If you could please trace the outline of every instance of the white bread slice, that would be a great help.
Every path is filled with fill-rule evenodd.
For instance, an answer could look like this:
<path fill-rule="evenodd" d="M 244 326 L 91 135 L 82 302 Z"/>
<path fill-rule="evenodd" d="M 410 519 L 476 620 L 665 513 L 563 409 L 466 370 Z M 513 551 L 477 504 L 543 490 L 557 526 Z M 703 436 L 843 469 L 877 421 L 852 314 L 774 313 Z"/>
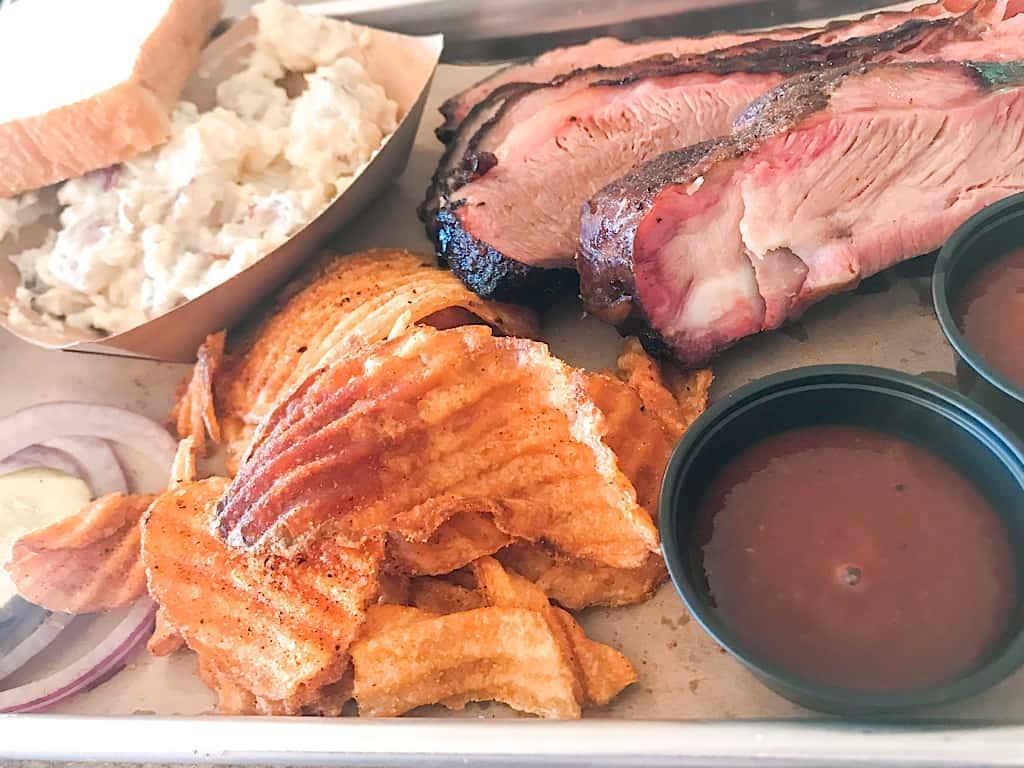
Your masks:
<path fill-rule="evenodd" d="M 200 51 L 222 14 L 222 0 L 29 0 L 8 5 L 0 13 L 0 152 L 0 198 L 9 197 L 121 162 L 166 141 L 169 135 L 171 112 L 198 60 Z"/>

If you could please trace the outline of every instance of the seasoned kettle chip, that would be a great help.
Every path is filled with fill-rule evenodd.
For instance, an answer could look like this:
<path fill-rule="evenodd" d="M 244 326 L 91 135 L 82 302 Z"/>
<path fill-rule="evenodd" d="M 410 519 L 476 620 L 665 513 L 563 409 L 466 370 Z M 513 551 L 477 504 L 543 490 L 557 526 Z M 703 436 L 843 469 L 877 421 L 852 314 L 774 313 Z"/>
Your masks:
<path fill-rule="evenodd" d="M 340 681 L 348 665 L 347 649 L 363 621 L 366 606 L 378 597 L 377 566 L 383 555 L 383 544 L 369 540 L 359 550 L 346 548 L 324 539 L 293 559 L 231 550 L 213 532 L 213 508 L 228 484 L 223 477 L 194 482 L 183 482 L 158 497 L 143 519 L 142 550 L 152 596 L 160 604 L 163 617 L 198 655 L 208 678 L 216 680 L 225 697 L 239 703 L 240 690 L 251 694 L 261 711 L 298 711 L 321 700 L 324 687 Z"/>
<path fill-rule="evenodd" d="M 593 606 L 620 606 L 640 603 L 650 598 L 667 577 L 667 569 L 661 555 L 651 553 L 642 565 L 635 568 L 616 568 L 586 559 L 573 557 L 556 551 L 548 546 L 526 542 L 516 542 L 496 553 L 495 557 L 506 567 L 535 583 L 548 597 L 569 610 L 580 610 Z"/>
<path fill-rule="evenodd" d="M 623 352 L 618 358 L 616 375 L 636 391 L 644 403 L 645 409 L 661 421 L 670 432 L 680 437 L 705 409 L 713 376 L 710 369 L 681 370 L 671 363 L 659 363 L 646 353 L 638 339 L 631 337 L 625 340 Z"/>
<path fill-rule="evenodd" d="M 335 361 L 307 380 L 265 420 L 254 442 L 252 452 L 219 505 L 218 528 L 232 546 L 289 552 L 313 536 L 333 536 L 354 545 L 368 537 L 394 533 L 412 540 L 423 540 L 457 512 L 470 509 L 486 510 L 500 530 L 511 536 L 534 540 L 538 534 L 561 550 L 619 567 L 638 567 L 658 545 L 656 529 L 604 439 L 603 414 L 586 395 L 586 376 L 550 355 L 546 345 L 518 338 L 497 338 L 484 326 L 466 326 L 443 331 L 423 327 L 357 355 Z"/>
<path fill-rule="evenodd" d="M 218 419 L 214 393 L 214 386 L 224 360 L 226 337 L 226 330 L 207 336 L 197 351 L 197 359 L 191 376 L 183 382 L 183 387 L 171 415 L 171 420 L 180 438 L 191 439 L 199 455 L 207 455 L 207 433 L 213 443 L 222 442 L 220 423 Z"/>
<path fill-rule="evenodd" d="M 486 604 L 491 606 L 524 608 L 544 612 L 552 607 L 545 593 L 527 579 L 506 570 L 499 561 L 491 557 L 483 557 L 471 564 L 470 569 L 474 577 L 477 588 L 483 595 Z"/>
<path fill-rule="evenodd" d="M 411 581 L 409 600 L 410 605 L 433 613 L 444 614 L 475 609 L 486 605 L 484 596 L 478 591 L 438 577 L 419 577 Z"/>
<path fill-rule="evenodd" d="M 176 629 L 169 622 L 163 608 L 159 607 L 156 613 L 154 631 L 147 642 L 147 649 L 153 656 L 166 656 L 174 653 L 186 645 L 184 639 Z"/>
<path fill-rule="evenodd" d="M 604 705 L 611 701 L 621 690 L 636 680 L 636 672 L 626 657 L 615 649 L 589 639 L 573 617 L 565 611 L 551 606 L 544 592 L 536 585 L 519 575 L 506 571 L 500 562 L 491 557 L 484 557 L 473 563 L 471 569 L 488 605 L 529 608 L 538 612 L 545 617 L 573 667 L 580 685 L 578 697 L 583 705 Z"/>
<path fill-rule="evenodd" d="M 454 515 L 423 542 L 411 542 L 393 535 L 389 543 L 389 557 L 394 568 L 411 575 L 444 574 L 511 544 L 501 555 L 502 561 L 535 581 L 543 579 L 543 588 L 553 598 L 568 608 L 577 609 L 596 604 L 619 605 L 643 601 L 667 578 L 667 571 L 659 555 L 653 554 L 638 568 L 620 569 L 554 552 L 542 542 L 532 546 L 521 540 L 513 543 L 484 512 L 467 510 Z M 705 407 L 711 376 L 709 371 L 681 372 L 651 359 L 635 339 L 627 339 L 617 372 L 592 374 L 587 377 L 587 393 L 604 414 L 606 425 L 605 441 L 615 453 L 620 467 L 636 488 L 638 501 L 654 518 L 665 466 L 683 430 Z"/>
<path fill-rule="evenodd" d="M 98 612 L 128 605 L 146 593 L 146 572 L 140 555 L 141 537 L 140 519 L 156 497 L 152 495 L 112 493 L 89 503 L 76 513 L 23 535 L 13 543 L 6 569 L 21 595 L 36 604 L 53 611 L 76 614 Z M 194 472 L 194 460 L 190 441 L 182 441 L 172 474 Z M 171 638 L 158 639 L 153 644 L 159 649 L 174 649 Z"/>
<path fill-rule="evenodd" d="M 669 365 L 656 363 L 642 348 L 636 339 L 627 339 L 616 372 L 593 374 L 588 377 L 587 393 L 605 415 L 606 425 L 605 441 L 616 454 L 620 467 L 635 486 L 639 503 L 656 519 L 661 482 L 671 453 L 684 431 L 705 408 L 712 378 L 710 370 L 682 372 Z M 650 597 L 667 578 L 668 573 L 660 554 L 652 553 L 638 567 L 622 568 L 556 551 L 546 544 L 516 541 L 496 554 L 504 565 L 534 581 L 551 598 L 566 608 L 577 610 L 594 605 L 618 606 L 642 602 Z"/>
<path fill-rule="evenodd" d="M 620 467 L 636 487 L 638 500 L 655 518 L 662 477 L 673 449 L 688 427 L 706 407 L 712 377 L 710 369 L 682 372 L 670 364 L 659 364 L 645 352 L 636 338 L 626 339 L 623 352 L 618 359 L 616 371 L 589 375 L 587 392 L 604 414 L 607 427 L 606 441 L 618 457 Z"/>
<path fill-rule="evenodd" d="M 520 710 L 547 717 L 578 717 L 582 706 L 605 704 L 636 679 L 635 669 L 617 650 L 588 639 L 571 615 L 551 605 L 539 588 L 524 578 L 508 572 L 493 558 L 483 557 L 469 567 L 477 588 L 473 591 L 433 576 L 414 580 L 413 594 L 429 598 L 415 601 L 417 607 L 381 605 L 368 608 L 368 618 L 352 650 L 356 696 L 361 714 L 397 715 L 421 705 L 438 704 L 457 710 L 470 701 L 498 700 Z M 433 610 L 424 610 L 421 605 L 431 605 Z"/>
<path fill-rule="evenodd" d="M 407 626 L 417 622 L 431 619 L 443 614 L 413 606 L 386 604 L 377 604 L 368 607 L 365 621 L 360 631 L 359 639 L 373 637 L 394 628 Z"/>
<path fill-rule="evenodd" d="M 384 627 L 383 631 L 355 642 L 351 650 L 355 676 L 354 693 L 361 715 L 396 716 L 420 706 L 438 703 L 457 709 L 469 701 L 499 700 L 517 710 L 551 718 L 579 718 L 581 709 L 575 690 L 578 681 L 545 617 L 536 611 L 512 608 L 488 607 Z"/>
<path fill-rule="evenodd" d="M 274 700 L 259 697 L 224 673 L 211 660 L 200 657 L 198 664 L 198 673 L 201 680 L 218 694 L 218 713 L 225 715 L 269 715 L 273 716 L 298 715 L 340 716 L 345 703 L 352 699 L 352 674 L 350 664 L 340 680 L 317 690 L 314 698 L 303 690 L 290 699 Z"/>
<path fill-rule="evenodd" d="M 229 454 L 229 468 L 236 469 L 260 420 L 304 379 L 335 356 L 341 356 L 389 338 L 418 323 L 443 328 L 470 323 L 484 323 L 507 335 L 535 337 L 538 333 L 535 315 L 528 309 L 482 299 L 467 289 L 451 272 L 439 268 L 433 257 L 392 249 L 376 249 L 349 255 L 327 254 L 284 289 L 278 305 L 253 328 L 229 339 L 230 354 L 223 358 L 223 335 L 211 337 L 202 347 L 191 380 L 173 415 L 180 435 L 193 434 L 200 449 L 205 445 L 204 424 L 218 443 L 218 430 L 222 430 Z"/>
<path fill-rule="evenodd" d="M 512 542 L 511 537 L 499 529 L 490 516 L 482 512 L 462 511 L 455 514 L 438 528 L 427 540 L 422 542 L 410 541 L 398 535 L 393 535 L 389 538 L 388 555 L 393 566 L 403 573 L 414 576 L 443 574 L 452 572 L 483 556 L 492 554 Z"/>
<path fill-rule="evenodd" d="M 590 374 L 587 383 L 587 393 L 604 414 L 606 425 L 605 441 L 616 454 L 621 469 L 634 485 L 639 503 L 656 519 L 660 486 L 669 457 L 680 436 L 666 428 L 660 420 L 646 408 L 638 393 L 627 384 L 607 374 Z"/>
<path fill-rule="evenodd" d="M 604 706 L 611 702 L 622 690 L 637 680 L 635 668 L 623 654 L 614 648 L 591 640 L 571 615 L 563 610 L 552 607 L 548 619 L 549 623 L 558 622 L 566 636 L 572 649 L 582 684 L 585 697 L 585 705 Z"/>
<path fill-rule="evenodd" d="M 146 573 L 139 556 L 141 532 L 138 521 L 155 497 L 146 495 L 125 495 L 114 493 L 100 498 L 84 507 L 77 513 L 22 536 L 13 543 L 9 562 L 5 566 L 19 593 L 28 600 L 51 611 L 70 613 L 90 613 L 128 605 L 146 593 Z"/>

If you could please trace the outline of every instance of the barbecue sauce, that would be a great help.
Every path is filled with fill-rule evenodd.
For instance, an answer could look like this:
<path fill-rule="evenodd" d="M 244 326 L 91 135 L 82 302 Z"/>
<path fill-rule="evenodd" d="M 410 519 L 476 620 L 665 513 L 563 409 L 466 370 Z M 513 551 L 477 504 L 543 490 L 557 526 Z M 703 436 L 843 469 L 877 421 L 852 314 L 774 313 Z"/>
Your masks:
<path fill-rule="evenodd" d="M 1018 388 L 1024 390 L 1024 247 L 995 260 L 979 269 L 967 282 L 956 304 L 955 311 L 958 327 L 970 345 L 984 361 Z"/>
<path fill-rule="evenodd" d="M 853 426 L 815 426 L 791 430 L 757 442 L 734 458 L 711 482 L 698 511 L 698 543 L 710 594 L 720 615 L 740 643 L 763 660 L 805 679 L 861 691 L 896 693 L 950 681 L 982 664 L 1011 628 L 1018 594 L 1017 569 L 1003 524 L 982 493 L 952 465 L 918 445 L 889 434 Z"/>

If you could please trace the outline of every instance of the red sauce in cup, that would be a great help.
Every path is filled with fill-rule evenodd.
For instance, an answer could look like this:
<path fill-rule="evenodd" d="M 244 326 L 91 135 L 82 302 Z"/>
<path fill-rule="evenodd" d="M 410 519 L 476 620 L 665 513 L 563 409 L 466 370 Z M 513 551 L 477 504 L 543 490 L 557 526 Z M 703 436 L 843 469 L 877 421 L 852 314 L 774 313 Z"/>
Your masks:
<path fill-rule="evenodd" d="M 918 445 L 886 433 L 852 426 L 813 426 L 784 432 L 753 444 L 724 467 L 704 495 L 697 517 L 707 584 L 720 616 L 744 646 L 766 661 L 806 679 L 854 690 L 885 692 L 913 690 L 957 678 L 981 664 L 1010 629 L 1018 599 L 1016 563 L 1002 522 L 983 494 L 952 465 Z"/>
<path fill-rule="evenodd" d="M 994 260 L 980 269 L 969 278 L 954 308 L 958 327 L 970 345 L 993 369 L 1019 388 L 1024 389 L 1024 247 Z"/>

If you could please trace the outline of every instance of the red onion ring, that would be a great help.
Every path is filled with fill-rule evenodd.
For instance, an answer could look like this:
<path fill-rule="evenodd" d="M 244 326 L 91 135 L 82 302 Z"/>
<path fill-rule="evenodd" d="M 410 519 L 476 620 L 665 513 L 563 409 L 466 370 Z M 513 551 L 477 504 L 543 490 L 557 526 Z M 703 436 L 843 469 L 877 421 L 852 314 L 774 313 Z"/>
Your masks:
<path fill-rule="evenodd" d="M 0 657 L 0 681 L 10 675 L 46 648 L 75 617 L 69 614 L 55 613 L 50 613 L 31 634 Z"/>
<path fill-rule="evenodd" d="M 105 439 L 122 444 L 169 468 L 173 461 L 177 446 L 176 442 L 160 424 L 125 409 L 94 403 L 67 401 L 57 401 L 28 407 L 0 419 L 0 458 L 6 458 L 33 445 L 69 436 L 85 436 Z"/>
<path fill-rule="evenodd" d="M 60 471 L 66 474 L 81 478 L 82 470 L 66 453 L 55 448 L 38 445 L 34 445 L 17 452 L 0 462 L 0 476 L 27 469 L 38 468 L 48 468 Z"/>
<path fill-rule="evenodd" d="M 31 466 L 52 466 L 84 479 L 95 496 L 128 491 L 128 483 L 122 468 L 107 440 L 121 443 L 170 469 L 178 444 L 160 424 L 127 410 L 100 404 L 64 401 L 31 406 L 0 419 L 0 474 Z M 114 631 L 96 648 L 60 671 L 38 681 L 0 692 L 0 713 L 36 711 L 101 682 L 117 671 L 134 648 L 151 633 L 156 607 L 147 597 L 134 604 Z M 71 619 L 55 614 L 0 660 L 0 678 L 9 675 L 49 644 Z"/>
<path fill-rule="evenodd" d="M 95 437 L 72 436 L 55 438 L 42 443 L 43 447 L 54 448 L 71 456 L 80 468 L 79 474 L 89 487 L 96 498 L 117 492 L 128 493 L 128 483 L 123 469 L 116 455 L 106 441 Z"/>
<path fill-rule="evenodd" d="M 19 713 L 36 711 L 48 707 L 101 681 L 123 664 L 133 650 L 151 634 L 155 618 L 156 606 L 148 597 L 144 597 L 131 606 L 124 618 L 112 632 L 94 649 L 63 669 L 41 680 L 26 684 L 0 693 L 0 713 Z"/>

